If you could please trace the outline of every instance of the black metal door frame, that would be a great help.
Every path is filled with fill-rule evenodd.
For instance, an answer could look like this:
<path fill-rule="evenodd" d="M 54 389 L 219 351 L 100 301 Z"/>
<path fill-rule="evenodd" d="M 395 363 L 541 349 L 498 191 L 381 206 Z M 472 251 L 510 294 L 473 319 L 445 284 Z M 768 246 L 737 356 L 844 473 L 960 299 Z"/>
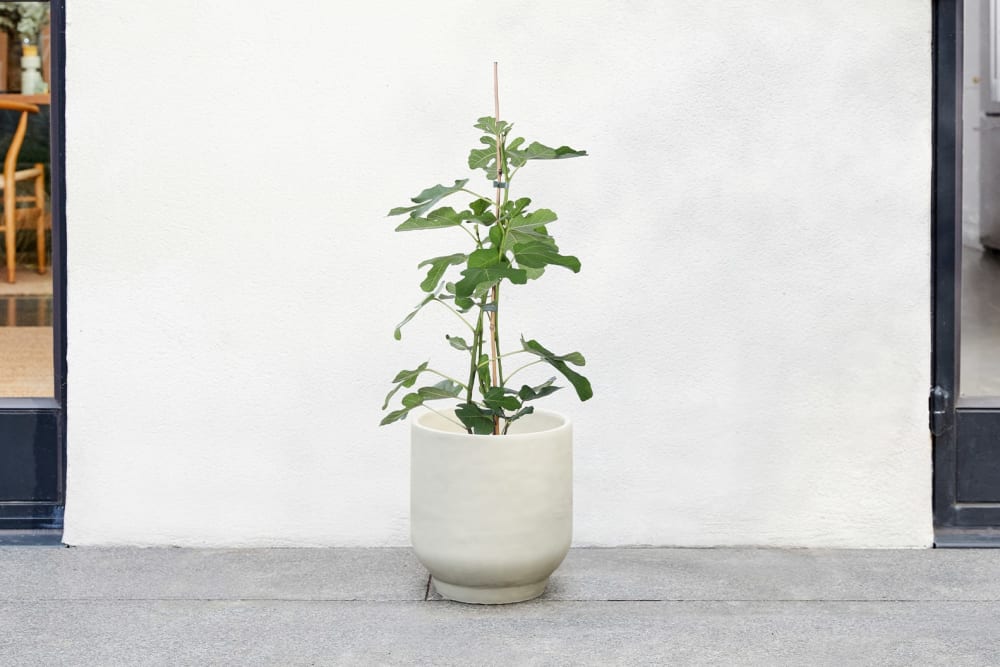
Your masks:
<path fill-rule="evenodd" d="M 15 460 L 0 458 L 0 465 L 10 466 L 13 474 L 25 476 L 36 490 L 31 497 L 14 500 L 0 500 L 0 529 L 15 528 L 61 528 L 65 493 L 67 367 L 66 360 L 66 285 L 65 148 L 65 0 L 51 0 L 50 5 L 50 149 L 51 153 L 50 196 L 52 223 L 53 322 L 54 389 L 53 398 L 0 398 L 0 436 L 21 453 Z"/>
<path fill-rule="evenodd" d="M 995 499 L 969 498 L 967 490 L 978 472 L 979 460 L 970 462 L 978 443 L 993 451 L 1000 438 L 1000 407 L 995 402 L 960 397 L 960 311 L 962 243 L 962 158 L 963 0 L 935 0 L 933 8 L 933 57 L 934 87 L 932 229 L 932 322 L 933 342 L 932 353 L 931 428 L 934 438 L 934 519 L 937 546 L 1000 546 L 1000 488 Z"/>

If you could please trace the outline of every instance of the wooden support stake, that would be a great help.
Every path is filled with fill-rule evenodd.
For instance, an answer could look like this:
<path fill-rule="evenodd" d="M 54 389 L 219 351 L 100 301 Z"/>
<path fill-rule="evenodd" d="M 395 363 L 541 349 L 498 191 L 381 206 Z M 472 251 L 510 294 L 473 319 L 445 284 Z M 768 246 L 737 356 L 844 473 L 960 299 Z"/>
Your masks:
<path fill-rule="evenodd" d="M 502 140 L 501 134 L 499 129 L 500 119 L 498 77 L 498 63 L 494 60 L 493 67 L 493 79 L 495 110 L 494 120 L 497 128 L 496 139 L 496 197 L 495 201 L 496 217 L 499 225 L 501 206 L 502 189 L 500 185 L 503 181 L 503 167 L 501 150 Z M 489 312 L 491 348 L 490 363 L 492 382 L 493 386 L 498 386 L 496 324 L 497 311 L 493 310 Z M 491 291 L 493 304 L 498 308 L 498 286 L 494 285 Z M 499 434 L 499 417 L 494 416 L 494 435 Z"/>

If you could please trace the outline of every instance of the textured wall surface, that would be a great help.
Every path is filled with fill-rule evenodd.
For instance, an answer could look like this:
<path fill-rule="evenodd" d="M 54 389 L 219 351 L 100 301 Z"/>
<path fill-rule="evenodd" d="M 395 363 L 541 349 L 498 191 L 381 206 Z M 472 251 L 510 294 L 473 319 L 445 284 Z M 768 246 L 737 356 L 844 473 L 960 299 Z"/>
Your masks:
<path fill-rule="evenodd" d="M 925 402 L 929 378 L 929 217 L 931 134 L 930 3 L 754 0 L 539 3 L 398 2 L 261 4 L 92 0 L 69 3 L 67 95 L 69 267 L 69 473 L 65 540 L 73 544 L 282 545 L 403 545 L 408 541 L 408 429 L 375 427 L 393 373 L 426 359 L 457 370 L 461 360 L 442 339 L 458 325 L 446 311 L 417 318 L 398 344 L 390 332 L 420 296 L 418 261 L 465 247 L 460 231 L 398 235 L 384 213 L 428 185 L 466 176 L 475 118 L 492 113 L 491 61 L 501 62 L 502 114 L 530 139 L 588 149 L 589 158 L 533 165 L 519 176 L 520 192 L 561 215 L 552 232 L 584 263 L 579 276 L 555 270 L 541 282 L 508 294 L 504 332 L 513 342 L 521 331 L 553 348 L 585 352 L 596 396 L 583 406 L 563 391 L 547 405 L 575 421 L 576 544 L 926 546 L 931 542 L 931 461 Z"/>

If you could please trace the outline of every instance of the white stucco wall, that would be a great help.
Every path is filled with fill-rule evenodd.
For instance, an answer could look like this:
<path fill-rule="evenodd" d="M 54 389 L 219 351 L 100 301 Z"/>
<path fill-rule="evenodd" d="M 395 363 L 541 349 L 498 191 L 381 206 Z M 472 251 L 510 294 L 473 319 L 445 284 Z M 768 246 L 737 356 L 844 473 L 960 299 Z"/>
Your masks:
<path fill-rule="evenodd" d="M 582 406 L 565 391 L 547 406 L 568 412 L 576 423 L 576 544 L 925 546 L 931 543 L 931 461 L 925 402 L 929 378 L 929 216 L 931 137 L 930 1 L 900 0 L 845 5 L 839 0 L 635 1 L 470 3 L 466 0 L 342 3 L 146 2 L 91 0 L 68 3 L 69 432 L 66 542 L 76 544 L 281 545 L 402 545 L 408 542 L 408 436 L 406 427 L 377 428 L 381 400 L 395 371 L 427 359 L 460 365 L 439 335 L 458 332 L 446 311 L 417 319 L 397 344 L 391 329 L 419 298 L 417 261 L 463 245 L 461 233 L 394 234 L 385 212 L 431 184 L 465 176 L 475 118 L 492 112 L 490 62 L 501 62 L 502 112 L 527 138 L 589 149 L 589 158 L 534 166 L 519 175 L 523 194 L 561 214 L 553 233 L 584 266 L 579 276 L 558 272 L 509 299 L 503 330 L 585 353 L 596 397 Z"/>

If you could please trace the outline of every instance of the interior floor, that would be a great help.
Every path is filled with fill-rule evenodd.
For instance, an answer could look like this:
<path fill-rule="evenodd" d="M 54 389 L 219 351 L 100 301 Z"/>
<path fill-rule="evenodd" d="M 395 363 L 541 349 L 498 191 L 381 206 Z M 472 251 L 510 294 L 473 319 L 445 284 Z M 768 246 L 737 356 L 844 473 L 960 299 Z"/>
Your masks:
<path fill-rule="evenodd" d="M 1000 252 L 989 250 L 985 251 L 966 246 L 962 250 L 962 260 L 960 354 L 960 392 L 962 396 L 997 397 L 1000 405 Z"/>
<path fill-rule="evenodd" d="M 0 280 L 0 398 L 41 397 L 50 397 L 54 396 L 52 271 L 41 276 L 31 267 L 18 267 L 15 284 Z"/>

